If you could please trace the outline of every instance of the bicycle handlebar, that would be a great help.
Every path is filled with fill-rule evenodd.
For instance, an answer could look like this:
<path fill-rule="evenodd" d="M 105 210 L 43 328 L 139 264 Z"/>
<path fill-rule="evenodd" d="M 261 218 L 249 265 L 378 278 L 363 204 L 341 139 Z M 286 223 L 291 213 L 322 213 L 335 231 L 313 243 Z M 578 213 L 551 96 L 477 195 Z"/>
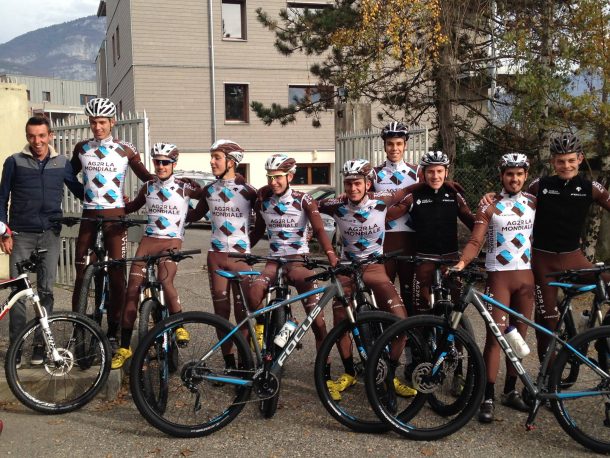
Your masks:
<path fill-rule="evenodd" d="M 161 258 L 169 258 L 175 262 L 179 262 L 188 258 L 192 258 L 192 255 L 201 253 L 201 249 L 178 251 L 170 250 L 163 251 L 153 255 L 149 255 L 138 257 L 116 259 L 112 259 L 107 261 L 99 261 L 93 264 L 98 267 L 108 265 L 123 264 L 129 262 L 137 262 L 144 261 L 147 263 L 155 261 Z"/>
<path fill-rule="evenodd" d="M 20 275 L 26 272 L 34 272 L 39 264 L 42 260 L 43 256 L 41 256 L 49 250 L 45 249 L 37 249 L 32 251 L 29 258 L 23 260 L 16 263 L 17 270 L 19 275 Z"/>
<path fill-rule="evenodd" d="M 576 278 L 584 276 L 591 273 L 600 274 L 607 271 L 610 271 L 610 265 L 606 265 L 602 263 L 597 264 L 592 267 L 580 269 L 572 269 L 561 271 L 548 273 L 544 277 L 554 277 L 561 278 L 572 277 Z"/>

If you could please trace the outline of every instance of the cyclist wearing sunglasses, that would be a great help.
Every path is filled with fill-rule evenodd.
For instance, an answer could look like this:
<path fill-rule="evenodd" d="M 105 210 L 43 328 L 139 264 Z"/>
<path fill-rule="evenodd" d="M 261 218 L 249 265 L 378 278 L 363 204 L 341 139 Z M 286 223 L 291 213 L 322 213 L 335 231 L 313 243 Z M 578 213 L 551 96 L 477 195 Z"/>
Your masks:
<path fill-rule="evenodd" d="M 129 166 L 141 181 L 145 182 L 153 178 L 142 163 L 140 155 L 134 146 L 127 142 L 115 138 L 110 134 L 115 123 L 116 106 L 107 98 L 95 98 L 88 102 L 85 108 L 85 113 L 89 118 L 89 124 L 94 138 L 80 142 L 75 146 L 71 162 L 75 175 L 82 170 L 84 188 L 83 217 L 118 217 L 125 214 L 125 205 L 123 197 L 127 169 Z M 108 335 L 114 347 L 116 347 L 116 337 L 125 300 L 125 266 L 110 266 L 110 295 L 108 315 Z M 75 264 L 76 276 L 72 300 L 73 310 L 78 308 L 78 298 L 81 288 L 87 252 L 95 244 L 95 221 L 83 221 L 80 225 L 79 233 L 76 244 Z M 125 258 L 126 252 L 127 232 L 124 227 L 116 224 L 107 224 L 104 228 L 104 240 L 111 260 Z"/>
<path fill-rule="evenodd" d="M 200 198 L 202 194 L 201 188 L 183 180 L 174 178 L 173 173 L 180 153 L 175 145 L 166 143 L 155 143 L 151 150 L 156 176 L 142 186 L 135 199 L 127 203 L 125 209 L 126 213 L 135 212 L 145 205 L 148 223 L 135 255 L 137 257 L 155 254 L 172 249 L 177 251 L 181 248 L 184 235 L 184 225 L 191 198 Z M 119 369 L 132 354 L 130 344 L 137 312 L 139 289 L 145 278 L 146 262 L 134 262 L 131 266 L 128 279 L 127 296 L 121 322 L 120 346 L 112 359 L 112 369 Z M 173 283 L 177 270 L 177 263 L 168 258 L 159 261 L 158 270 L 158 277 L 162 284 L 164 295 L 170 314 L 181 313 L 181 307 L 178 293 Z M 190 338 L 188 331 L 181 327 L 176 329 L 176 338 L 179 343 L 187 343 Z"/>
<path fill-rule="evenodd" d="M 220 139 L 210 147 L 210 164 L 213 173 L 218 180 L 204 187 L 201 198 L 195 210 L 190 211 L 186 221 L 197 221 L 209 212 L 211 221 L 211 244 L 207 257 L 207 267 L 214 310 L 219 315 L 228 320 L 231 312 L 229 281 L 215 272 L 219 269 L 234 271 L 252 270 L 250 266 L 236 258 L 229 258 L 229 253 L 250 253 L 249 224 L 251 211 L 256 200 L 256 189 L 245 182 L 244 177 L 236 173 L 236 169 L 244 156 L 244 149 L 234 141 Z M 233 283 L 234 312 L 237 323 L 245 317 L 243 303 L 237 283 Z M 236 368 L 235 358 L 230 344 L 222 348 L 226 368 Z"/>
<path fill-rule="evenodd" d="M 270 257 L 299 258 L 309 254 L 307 235 L 308 222 L 312 226 L 314 235 L 317 239 L 331 264 L 335 266 L 337 259 L 325 230 L 316 202 L 309 194 L 293 189 L 290 185 L 297 167 L 295 159 L 283 154 L 275 154 L 267 159 L 265 167 L 267 173 L 268 185 L 260 189 L 255 207 L 256 221 L 251 243 L 255 245 L 262 236 L 266 228 L 269 239 Z M 248 303 L 253 307 L 259 308 L 268 288 L 275 282 L 278 265 L 268 261 L 261 275 L 252 280 L 248 293 Z M 317 283 L 307 283 L 304 279 L 314 273 L 299 263 L 286 264 L 286 275 L 289 283 L 301 294 L 317 287 Z M 327 333 L 323 313 L 319 313 L 312 326 L 316 341 L 316 349 L 320 346 Z M 304 304 L 305 309 L 308 314 L 318 301 L 317 296 L 310 296 Z"/>
<path fill-rule="evenodd" d="M 381 136 L 384 143 L 384 150 L 386 154 L 386 162 L 374 168 L 374 176 L 371 191 L 379 191 L 403 189 L 420 181 L 421 171 L 417 165 L 405 162 L 404 155 L 406 144 L 409 137 L 407 127 L 399 122 L 391 122 L 382 129 Z M 415 235 L 410 215 L 408 213 L 395 220 L 386 221 L 384 245 L 384 252 L 394 252 L 402 249 L 402 254 L 409 256 L 415 254 Z M 411 311 L 411 295 L 410 290 L 413 279 L 413 264 L 404 261 L 388 260 L 385 264 L 386 272 L 393 283 L 398 274 L 401 296 L 409 312 Z"/>

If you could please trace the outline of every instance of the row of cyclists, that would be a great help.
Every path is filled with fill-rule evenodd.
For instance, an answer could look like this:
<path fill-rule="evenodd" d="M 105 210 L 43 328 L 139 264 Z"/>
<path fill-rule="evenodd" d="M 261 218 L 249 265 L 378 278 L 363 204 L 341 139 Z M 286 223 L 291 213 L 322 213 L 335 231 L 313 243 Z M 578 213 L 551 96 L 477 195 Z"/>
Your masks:
<path fill-rule="evenodd" d="M 567 133 L 551 140 L 551 164 L 556 174 L 535 179 L 524 192 L 529 166 L 527 156 L 515 152 L 502 156 L 499 166 L 501 191 L 485 195 L 475 216 L 468 207 L 460 184 L 447 180 L 450 162 L 442 151 L 425 152 L 417 166 L 403 160 L 409 131 L 402 123 L 390 122 L 381 132 L 387 160 L 376 168 L 363 158 L 347 161 L 342 167 L 344 195 L 317 202 L 308 194 L 290 187 L 298 164 L 286 154 L 274 154 L 265 163 L 268 185 L 257 191 L 235 172 L 244 155 L 244 149 L 231 140 L 219 140 L 210 147 L 210 164 L 217 181 L 204 187 L 172 176 L 180 153 L 174 144 L 155 143 L 151 151 L 156 174 L 148 173 L 135 147 L 110 135 L 115 122 L 116 107 L 109 99 L 95 98 L 85 106 L 93 138 L 77 144 L 70 161 L 74 174 L 83 171 L 83 217 L 118 217 L 146 207 L 148 222 L 136 257 L 182 247 L 185 222 L 197 220 L 209 211 L 211 222 L 211 240 L 207 262 L 214 312 L 228 320 L 231 312 L 231 294 L 236 321 L 244 317 L 243 300 L 215 270 L 251 270 L 248 265 L 228 253 L 247 253 L 267 232 L 271 257 L 299 258 L 309 254 L 308 233 L 309 225 L 332 266 L 339 261 L 325 232 L 320 213 L 333 217 L 341 236 L 343 261 L 363 260 L 386 252 L 399 250 L 404 255 L 454 257 L 459 270 L 474 259 L 487 239 L 487 293 L 529 317 L 535 306 L 536 321 L 552 329 L 558 318 L 556 289 L 546 285 L 546 272 L 591 266 L 579 249 L 581 232 L 589 206 L 594 202 L 610 211 L 610 196 L 603 186 L 577 175 L 584 157 L 579 138 Z M 401 317 L 429 311 L 429 292 L 434 264 L 392 261 L 382 265 L 373 263 L 364 266 L 363 281 L 372 290 L 381 309 Z M 108 313 L 108 338 L 119 340 L 111 367 L 119 369 L 132 354 L 130 343 L 137 312 L 137 294 L 144 277 L 144 265 L 133 263 L 126 288 L 124 266 L 111 266 L 110 309 Z M 492 422 L 494 415 L 495 382 L 499 366 L 499 348 L 494 338 L 487 337 L 484 354 L 487 370 L 487 385 L 479 416 L 481 422 Z M 94 242 L 94 225 L 82 221 L 76 245 L 76 278 L 72 308 L 76 308 L 88 250 Z M 259 308 L 269 286 L 274 283 L 278 265 L 269 260 L 262 271 L 244 289 L 249 306 Z M 341 393 L 356 383 L 356 373 L 348 342 L 340 350 L 345 374 L 327 383 L 332 398 L 340 401 Z M 160 274 L 171 314 L 181 312 L 180 300 L 173 283 L 178 266 L 169 259 L 160 265 Z M 103 231 L 110 258 L 126 257 L 126 229 L 109 223 Z M 517 376 L 508 364 L 502 403 L 518 410 L 528 410 L 515 387 Z M 301 294 L 318 286 L 304 280 L 313 273 L 296 262 L 287 266 L 287 279 Z M 124 202 L 123 190 L 128 166 L 145 183 L 133 201 Z M 473 232 L 460 258 L 458 250 L 458 218 Z M 327 334 L 324 316 L 320 313 L 313 325 L 317 348 Z M 417 392 L 396 377 L 393 384 L 399 396 L 413 396 Z M 235 368 L 237 363 L 231 347 L 223 348 L 226 368 Z M 500 330 L 507 326 L 505 314 L 495 308 L 492 313 Z M 334 323 L 344 318 L 344 308 L 338 305 L 332 308 Z M 181 328 L 175 333 L 178 340 L 186 344 L 190 338 L 188 330 Z M 545 352 L 547 340 L 537 335 L 539 357 Z M 352 280 L 343 276 L 340 281 L 349 294 Z M 310 297 L 304 306 L 308 313 L 315 304 L 316 297 Z M 189 212 L 189 199 L 199 199 L 197 207 Z M 249 223 L 252 209 L 257 214 L 253 230 Z M 256 338 L 262 339 L 262 324 L 256 324 Z M 524 335 L 526 326 L 510 322 Z M 393 284 L 398 276 L 400 290 Z"/>

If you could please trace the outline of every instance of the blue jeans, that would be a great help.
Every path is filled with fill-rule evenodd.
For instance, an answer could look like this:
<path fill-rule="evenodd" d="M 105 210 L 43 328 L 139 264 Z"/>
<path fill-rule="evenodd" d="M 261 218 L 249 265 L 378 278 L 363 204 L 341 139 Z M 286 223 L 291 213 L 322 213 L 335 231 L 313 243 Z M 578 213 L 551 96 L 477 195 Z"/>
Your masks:
<path fill-rule="evenodd" d="M 13 250 L 10 256 L 10 275 L 13 279 L 18 275 L 16 263 L 29 257 L 33 249 L 44 249 L 48 250 L 44 255 L 42 263 L 38 267 L 36 273 L 37 284 L 36 289 L 42 305 L 48 313 L 52 312 L 54 303 L 53 288 L 56 278 L 60 249 L 60 240 L 59 231 L 50 229 L 42 233 L 35 233 L 17 232 L 13 233 Z M 18 300 L 10 310 L 9 337 L 12 342 L 26 325 L 27 320 L 25 300 Z"/>

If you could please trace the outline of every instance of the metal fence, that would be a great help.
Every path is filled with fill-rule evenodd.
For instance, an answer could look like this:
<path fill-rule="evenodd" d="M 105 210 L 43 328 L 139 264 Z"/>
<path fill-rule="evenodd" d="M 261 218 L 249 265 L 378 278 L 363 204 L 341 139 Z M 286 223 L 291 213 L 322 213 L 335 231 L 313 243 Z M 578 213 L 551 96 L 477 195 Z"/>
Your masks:
<path fill-rule="evenodd" d="M 144 164 L 150 169 L 149 145 L 149 122 L 145 112 L 143 115 L 137 114 L 127 114 L 118 119 L 112 133 L 114 137 L 132 143 L 142 156 Z M 61 236 L 62 250 L 58 267 L 57 283 L 66 286 L 72 286 L 75 278 L 74 262 L 75 258 L 75 247 L 79 226 L 74 226 L 70 228 L 63 226 Z M 58 123 L 53 128 L 55 134 L 54 147 L 58 153 L 71 157 L 74 148 L 77 143 L 92 137 L 90 129 L 88 124 L 68 124 Z M 65 187 L 62 205 L 64 216 L 80 216 L 82 212 L 81 202 L 73 196 Z M 131 199 L 139 189 L 138 178 L 128 168 L 124 191 Z M 128 237 L 128 255 L 132 255 L 136 249 L 142 233 L 142 227 L 129 228 Z M 79 175 L 81 182 L 83 177 Z"/>
<path fill-rule="evenodd" d="M 342 134 L 336 138 L 335 151 L 335 181 L 338 193 L 343 192 L 343 182 L 340 172 L 343 164 L 348 160 L 356 158 L 359 159 L 367 159 L 371 164 L 375 166 L 384 162 L 386 158 L 383 141 L 380 136 L 378 130 L 375 131 L 369 130 L 367 131 L 353 132 Z M 426 127 L 414 126 L 409 129 L 409 138 L 405 150 L 405 161 L 411 163 L 417 163 L 422 154 L 428 150 L 429 146 L 428 130 Z"/>

